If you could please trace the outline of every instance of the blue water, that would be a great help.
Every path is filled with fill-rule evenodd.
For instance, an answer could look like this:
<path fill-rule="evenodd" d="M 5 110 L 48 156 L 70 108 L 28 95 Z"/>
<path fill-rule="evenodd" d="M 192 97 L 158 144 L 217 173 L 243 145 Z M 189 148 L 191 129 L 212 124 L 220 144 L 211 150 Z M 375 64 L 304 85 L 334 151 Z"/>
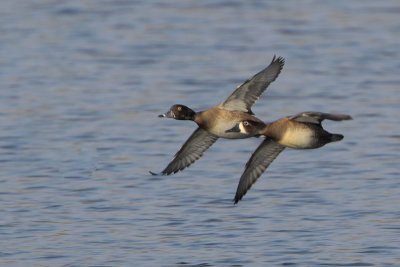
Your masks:
<path fill-rule="evenodd" d="M 400 260 L 400 129 L 399 125 L 400 81 L 400 1 L 154 1 L 0 1 L 0 266 L 400 266 Z M 259 118 L 269 121 L 307 110 L 348 113 L 354 117 L 353 121 L 323 123 L 326 130 L 344 134 L 344 140 L 316 150 L 304 151 L 285 150 L 237 206 L 232 201 L 244 164 L 261 140 L 218 140 L 201 159 L 183 172 L 167 177 L 150 176 L 148 170 L 161 171 L 196 127 L 193 123 L 157 118 L 174 103 L 185 104 L 197 110 L 208 108 L 224 100 L 237 85 L 267 65 L 274 54 L 286 57 L 286 64 L 280 76 L 252 108 Z"/>

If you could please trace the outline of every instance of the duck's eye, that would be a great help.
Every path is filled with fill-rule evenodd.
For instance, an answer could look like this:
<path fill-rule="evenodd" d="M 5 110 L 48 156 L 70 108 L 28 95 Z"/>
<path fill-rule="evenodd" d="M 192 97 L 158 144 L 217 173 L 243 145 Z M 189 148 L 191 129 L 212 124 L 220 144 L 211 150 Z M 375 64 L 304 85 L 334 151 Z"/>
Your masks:
<path fill-rule="evenodd" d="M 251 124 L 247 121 L 243 121 L 243 125 L 245 126 L 249 126 Z"/>
<path fill-rule="evenodd" d="M 178 111 L 181 111 L 182 109 L 181 105 L 180 107 L 179 105 L 177 108 Z"/>

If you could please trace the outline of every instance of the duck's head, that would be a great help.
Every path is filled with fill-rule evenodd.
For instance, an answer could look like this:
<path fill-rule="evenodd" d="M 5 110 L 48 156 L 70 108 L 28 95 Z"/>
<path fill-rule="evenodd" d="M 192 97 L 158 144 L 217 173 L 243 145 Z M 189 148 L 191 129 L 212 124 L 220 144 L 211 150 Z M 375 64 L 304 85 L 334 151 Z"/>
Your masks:
<path fill-rule="evenodd" d="M 235 125 L 234 127 L 228 130 L 226 130 L 227 134 L 229 132 L 237 132 L 248 135 L 256 136 L 260 135 L 260 131 L 265 127 L 265 124 L 264 123 L 260 121 L 250 120 L 243 120 Z"/>
<path fill-rule="evenodd" d="M 194 120 L 195 114 L 196 114 L 195 111 L 184 105 L 179 104 L 175 104 L 165 113 L 164 114 L 160 114 L 158 117 L 172 118 L 178 120 Z"/>

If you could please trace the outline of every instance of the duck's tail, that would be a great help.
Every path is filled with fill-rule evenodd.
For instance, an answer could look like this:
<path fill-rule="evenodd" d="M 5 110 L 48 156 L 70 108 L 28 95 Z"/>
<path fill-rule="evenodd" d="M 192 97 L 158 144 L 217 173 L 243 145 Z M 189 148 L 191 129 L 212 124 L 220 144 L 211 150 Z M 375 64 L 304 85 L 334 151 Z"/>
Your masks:
<path fill-rule="evenodd" d="M 331 142 L 334 142 L 342 140 L 344 137 L 342 134 L 331 134 Z"/>

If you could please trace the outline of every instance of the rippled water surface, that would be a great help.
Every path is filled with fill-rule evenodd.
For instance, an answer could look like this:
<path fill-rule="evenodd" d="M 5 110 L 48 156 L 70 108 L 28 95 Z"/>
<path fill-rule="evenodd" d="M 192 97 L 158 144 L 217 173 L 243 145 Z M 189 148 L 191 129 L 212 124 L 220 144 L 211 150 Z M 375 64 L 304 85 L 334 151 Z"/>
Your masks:
<path fill-rule="evenodd" d="M 400 133 L 399 121 L 400 93 L 400 3 L 395 1 L 189 1 L 0 1 L 0 163 L 0 266 L 365 266 L 400 266 L 400 173 L 399 169 Z M 161 171 L 196 127 L 193 122 L 160 119 L 156 116 L 176 103 L 183 103 L 197 110 L 205 109 L 224 100 L 237 85 L 267 65 L 274 54 L 286 57 L 286 64 L 280 76 L 252 108 L 258 117 L 268 121 L 307 110 L 348 113 L 354 117 L 353 121 L 323 123 L 329 131 L 345 134 L 344 140 L 316 150 L 303 151 L 285 150 L 237 206 L 233 205 L 232 199 L 245 163 L 261 139 L 219 140 L 193 166 L 173 176 L 151 176 L 148 171 Z"/>

